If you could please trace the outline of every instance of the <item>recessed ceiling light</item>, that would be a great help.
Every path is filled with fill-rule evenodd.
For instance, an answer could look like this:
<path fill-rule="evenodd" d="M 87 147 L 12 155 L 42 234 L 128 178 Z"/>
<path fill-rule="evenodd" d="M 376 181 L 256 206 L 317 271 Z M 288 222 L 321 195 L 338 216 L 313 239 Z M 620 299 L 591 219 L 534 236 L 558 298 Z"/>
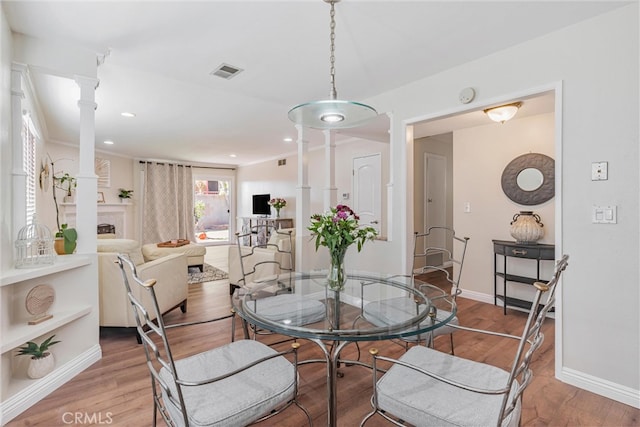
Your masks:
<path fill-rule="evenodd" d="M 292 142 L 293 140 L 291 137 L 287 137 L 283 139 L 285 143 L 286 142 Z"/>
<path fill-rule="evenodd" d="M 122 111 L 121 116 L 125 117 L 130 118 L 136 117 L 136 114 L 131 112 L 123 112 Z"/>
<path fill-rule="evenodd" d="M 110 140 L 105 140 L 103 143 L 107 145 L 113 145 L 114 143 L 114 141 Z"/>
<path fill-rule="evenodd" d="M 235 158 L 238 156 L 235 154 L 230 154 L 229 157 Z"/>

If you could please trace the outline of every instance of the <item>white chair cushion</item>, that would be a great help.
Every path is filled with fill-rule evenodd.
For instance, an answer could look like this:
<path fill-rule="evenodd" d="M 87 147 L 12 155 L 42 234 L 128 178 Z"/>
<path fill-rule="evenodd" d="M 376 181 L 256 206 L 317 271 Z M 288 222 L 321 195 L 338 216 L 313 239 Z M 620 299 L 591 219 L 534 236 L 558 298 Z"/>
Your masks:
<path fill-rule="evenodd" d="M 265 362 L 231 377 L 217 382 L 201 386 L 190 386 L 182 387 L 185 404 L 187 408 L 189 421 L 192 426 L 242 426 L 247 425 L 264 415 L 272 408 L 293 398 L 294 394 L 294 366 L 282 356 Z M 240 340 L 222 347 L 176 361 L 176 367 L 180 379 L 187 381 L 197 381 L 221 375 L 248 364 L 257 359 L 276 353 L 276 351 L 261 343 L 253 340 Z M 176 425 L 184 426 L 180 411 L 167 397 L 163 390 L 163 399 Z M 178 395 L 170 373 L 164 367 L 159 375 L 168 385 L 177 401 Z"/>
<path fill-rule="evenodd" d="M 401 323 L 409 320 L 411 315 L 407 313 L 416 313 L 416 303 L 410 298 L 401 297 L 367 303 L 364 307 L 364 315 L 365 319 L 376 326 L 381 327 Z M 414 335 L 403 337 L 402 339 L 409 342 L 424 341 L 433 333 L 433 337 L 453 333 L 455 329 L 448 325 L 458 325 L 459 321 L 456 315 L 447 324 L 439 327 L 429 332 L 418 335 Z M 438 310 L 436 314 L 436 320 L 441 322 L 451 316 L 451 312 L 443 310 Z M 425 327 L 431 324 L 431 319 L 427 317 L 420 325 Z M 424 309 L 424 305 L 421 305 L 420 309 Z"/>
<path fill-rule="evenodd" d="M 422 426 L 485 426 L 496 425 L 503 397 L 502 395 L 486 395 L 467 391 L 447 384 L 399 365 L 394 365 L 378 382 L 377 386 L 379 407 L 383 410 L 395 415 L 412 424 Z M 406 362 L 451 380 L 457 381 L 470 386 L 487 389 L 498 389 L 506 385 L 510 373 L 493 366 L 453 356 L 422 346 L 414 346 L 399 359 Z M 521 404 L 519 400 L 513 412 L 505 421 L 504 426 L 518 426 L 521 413 Z M 519 384 L 514 382 L 510 393 L 514 393 Z"/>
<path fill-rule="evenodd" d="M 321 302 L 316 300 L 308 300 L 300 297 L 294 294 L 282 294 L 256 300 L 254 310 L 263 317 L 275 322 L 282 322 L 289 319 L 288 325 L 299 326 L 310 324 L 323 320 L 326 315 L 325 305 Z"/>

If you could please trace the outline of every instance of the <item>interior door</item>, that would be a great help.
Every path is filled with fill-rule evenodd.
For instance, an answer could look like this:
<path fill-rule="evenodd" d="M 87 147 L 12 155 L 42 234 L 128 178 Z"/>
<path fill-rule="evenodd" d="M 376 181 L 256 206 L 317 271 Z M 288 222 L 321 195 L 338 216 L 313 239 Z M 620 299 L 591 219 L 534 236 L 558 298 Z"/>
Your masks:
<path fill-rule="evenodd" d="M 425 207 L 424 211 L 425 215 L 424 221 L 425 227 L 425 232 L 429 227 L 438 226 L 447 226 L 446 196 L 447 188 L 446 178 L 447 174 L 447 162 L 444 156 L 429 153 L 425 153 L 424 160 L 424 169 Z M 446 248 L 447 244 L 444 233 L 435 233 L 428 236 L 425 242 L 428 247 L 435 246 Z"/>
<path fill-rule="evenodd" d="M 375 154 L 353 158 L 353 208 L 360 218 L 360 224 L 369 225 L 377 230 L 380 235 L 381 231 L 381 154 Z"/>

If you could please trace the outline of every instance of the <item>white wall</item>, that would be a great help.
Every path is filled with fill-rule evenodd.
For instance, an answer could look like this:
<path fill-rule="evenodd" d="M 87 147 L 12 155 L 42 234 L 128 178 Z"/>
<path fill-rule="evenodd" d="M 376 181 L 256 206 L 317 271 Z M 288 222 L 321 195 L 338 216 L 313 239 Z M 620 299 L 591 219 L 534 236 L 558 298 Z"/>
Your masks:
<path fill-rule="evenodd" d="M 640 189 L 638 141 L 639 116 L 638 101 L 638 4 L 633 4 L 608 13 L 363 101 L 376 107 L 378 111 L 391 113 L 391 164 L 389 185 L 390 203 L 389 234 L 393 239 L 367 246 L 359 261 L 385 271 L 403 271 L 406 267 L 413 218 L 412 199 L 413 154 L 407 150 L 406 124 L 473 109 L 560 87 L 558 113 L 562 118 L 554 138 L 558 145 L 552 154 L 560 171 L 557 191 L 560 216 L 543 211 L 543 219 L 555 217 L 555 241 L 558 252 L 571 254 L 570 265 L 564 276 L 559 297 L 561 308 L 557 315 L 557 374 L 565 381 L 638 407 L 640 346 L 639 201 Z M 492 255 L 490 239 L 508 237 L 508 223 L 517 206 L 503 205 L 499 220 L 485 237 L 472 238 L 470 249 L 485 244 L 485 254 L 476 254 L 478 265 L 465 270 L 467 281 L 478 267 L 481 281 L 486 283 Z M 591 205 L 618 205 L 618 224 L 606 226 L 591 224 Z M 594 182 L 589 178 L 593 161 L 609 161 L 609 181 Z M 456 99 L 460 89 L 473 86 L 479 96 L 470 104 L 461 106 Z M 516 150 L 503 159 L 504 163 L 526 150 Z M 473 209 L 483 206 L 471 200 Z M 250 177 L 258 183 L 260 175 Z M 551 233 L 542 241 L 550 241 Z"/>
<path fill-rule="evenodd" d="M 0 6 L 0 94 L 0 150 L 0 203 L 3 208 L 0 211 L 0 267 L 3 271 L 13 265 L 13 238 L 12 203 L 12 180 L 11 113 L 11 64 L 13 51 L 12 46 L 12 34 L 5 17 L 4 10 Z"/>
<path fill-rule="evenodd" d="M 515 118 L 503 124 L 490 122 L 487 118 L 487 125 L 455 131 L 453 136 L 454 166 L 454 222 L 457 233 L 471 238 L 468 245 L 462 282 L 463 289 L 487 295 L 493 300 L 493 252 L 492 239 L 503 240 L 514 240 L 509 234 L 510 222 L 515 214 L 522 210 L 532 210 L 541 217 L 545 234 L 539 243 L 554 243 L 555 235 L 555 198 L 543 204 L 529 207 L 517 204 L 509 199 L 501 189 L 501 180 L 502 172 L 509 162 L 518 156 L 528 153 L 540 153 L 555 158 L 554 123 L 553 113 L 523 118 Z M 512 260 L 513 273 L 519 268 L 534 267 L 535 263 L 525 263 L 521 266 L 517 265 L 517 260 Z M 520 275 L 535 277 L 535 267 Z M 466 202 L 470 202 L 471 212 L 464 214 L 463 207 Z M 542 277 L 550 277 L 552 270 L 545 270 L 543 265 Z M 513 285 L 514 290 L 518 291 L 518 285 Z M 518 297 L 517 293 L 510 295 Z"/>
<path fill-rule="evenodd" d="M 96 152 L 96 156 L 110 161 L 110 187 L 98 187 L 98 191 L 104 193 L 105 203 L 120 203 L 118 196 L 119 188 L 133 189 L 133 159 L 124 157 L 116 156 L 103 152 Z M 66 172 L 75 177 L 78 172 L 79 151 L 77 146 L 49 142 L 44 145 L 45 152 L 54 160 L 57 175 Z M 38 209 L 40 221 L 46 225 L 54 232 L 57 228 L 55 218 L 55 205 L 53 201 L 51 184 L 47 192 L 43 192 L 38 188 L 37 193 L 42 203 L 38 205 Z M 131 200 L 132 205 L 128 206 L 126 215 L 127 229 L 126 238 L 134 239 L 137 235 L 137 228 L 136 213 L 139 207 L 140 193 L 135 191 Z M 56 195 L 59 205 L 62 201 L 64 192 L 58 189 Z M 60 220 L 62 224 L 64 206 L 60 206 Z"/>
<path fill-rule="evenodd" d="M 557 334 L 562 340 L 557 353 L 561 378 L 583 387 L 634 405 L 639 405 L 640 376 L 639 259 L 639 213 L 638 134 L 639 122 L 638 99 L 638 4 L 633 4 L 608 13 L 366 100 L 379 111 L 392 112 L 392 171 L 393 206 L 411 206 L 411 193 L 406 193 L 410 156 L 406 149 L 404 126 L 408 123 L 454 113 L 547 89 L 562 81 L 562 126 L 559 130 L 561 146 L 554 156 L 561 166 L 562 215 L 556 226 L 560 230 L 556 242 L 560 251 L 570 254 L 571 258 L 560 292 L 563 305 Z M 393 258 L 393 265 L 402 266 L 407 254 L 407 224 L 412 224 L 412 214 L 408 209 L 401 219 L 392 221 L 393 235 L 405 236 L 385 256 Z M 618 205 L 618 225 L 596 225 L 591 223 L 591 205 Z M 593 161 L 609 161 L 610 175 L 609 181 L 591 182 L 590 167 Z M 475 87 L 478 96 L 472 103 L 461 107 L 456 95 L 467 86 Z"/>
<path fill-rule="evenodd" d="M 269 193 L 273 197 L 284 197 L 287 201 L 287 207 L 281 210 L 281 217 L 295 217 L 297 178 L 297 154 L 286 157 L 287 162 L 286 166 L 278 166 L 276 160 L 240 167 L 238 171 L 238 217 L 251 216 L 251 194 Z M 382 165 L 382 186 L 383 190 L 389 179 L 389 144 L 355 138 L 346 142 L 337 144 L 335 153 L 336 165 L 336 185 L 338 197 L 337 203 L 350 204 L 352 196 L 352 158 L 360 156 L 380 153 Z M 324 170 L 325 154 L 324 149 L 309 150 L 309 185 L 311 189 L 311 213 L 320 213 L 324 211 L 323 202 L 325 186 Z M 383 263 L 376 262 L 389 244 L 382 240 L 366 243 L 360 255 L 355 247 L 348 251 L 345 261 L 348 269 L 369 269 L 385 271 L 394 271 L 385 267 Z M 316 253 L 313 244 L 308 236 L 298 236 L 298 243 L 305 245 L 304 253 L 310 256 L 303 256 L 304 268 L 319 268 L 328 263 L 328 255 L 325 250 L 320 250 Z M 342 200 L 342 193 L 350 193 L 350 200 Z M 384 214 L 386 208 L 386 194 L 382 200 Z M 382 232 L 384 236 L 386 229 L 386 223 Z M 308 223 L 307 218 L 299 219 Z"/>

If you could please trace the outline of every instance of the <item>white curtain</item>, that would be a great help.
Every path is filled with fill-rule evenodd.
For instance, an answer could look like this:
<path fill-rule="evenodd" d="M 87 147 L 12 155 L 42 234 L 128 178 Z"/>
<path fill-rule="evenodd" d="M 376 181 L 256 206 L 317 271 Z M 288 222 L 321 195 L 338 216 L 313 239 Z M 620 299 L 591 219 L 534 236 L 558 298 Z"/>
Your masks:
<path fill-rule="evenodd" d="M 144 162 L 144 175 L 143 202 L 144 210 L 142 216 L 142 233 L 143 243 L 154 243 L 178 239 L 194 240 L 194 224 L 193 201 L 194 193 L 191 166 L 180 165 L 167 163 Z"/>

